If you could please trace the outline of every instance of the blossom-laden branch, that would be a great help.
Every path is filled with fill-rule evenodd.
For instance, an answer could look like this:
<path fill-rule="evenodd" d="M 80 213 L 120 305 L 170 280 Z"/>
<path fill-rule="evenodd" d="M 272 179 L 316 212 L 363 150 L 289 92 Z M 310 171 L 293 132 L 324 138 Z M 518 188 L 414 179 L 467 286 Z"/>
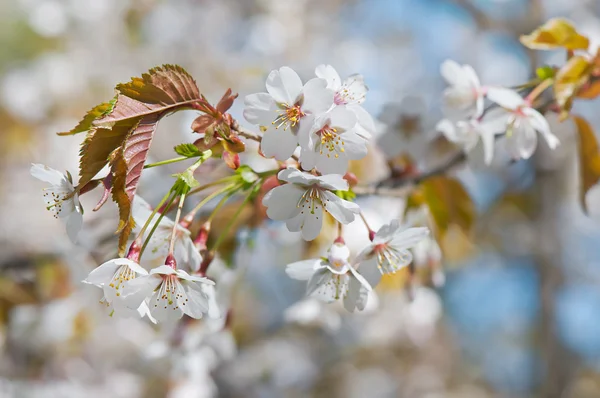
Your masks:
<path fill-rule="evenodd" d="M 466 161 L 468 153 L 481 141 L 487 165 L 494 159 L 497 140 L 502 140 L 513 159 L 530 159 L 536 148 L 539 133 L 553 150 L 560 144 L 544 115 L 552 110 L 566 119 L 575 100 L 600 96 L 600 53 L 587 53 L 589 42 L 566 20 L 554 19 L 520 41 L 530 49 L 566 49 L 568 60 L 563 67 L 540 67 L 535 78 L 513 89 L 481 83 L 473 67 L 448 60 L 441 65 L 441 75 L 449 85 L 443 94 L 443 118 L 435 129 L 461 148 L 440 165 L 421 172 L 409 161 L 404 171 L 392 170 L 391 176 L 375 186 L 363 186 L 349 170 L 349 163 L 366 157 L 376 126 L 370 114 L 362 106 L 369 91 L 361 75 L 355 74 L 343 79 L 331 65 L 318 65 L 314 77 L 304 82 L 294 70 L 285 66 L 271 72 L 266 79 L 266 91 L 245 96 L 243 116 L 257 131 L 246 130 L 228 112 L 237 97 L 229 88 L 214 106 L 198 90 L 193 78 L 179 66 L 165 65 L 117 86 L 117 97 L 92 109 L 68 135 L 88 131 L 81 149 L 79 182 L 75 185 L 71 176 L 38 164 L 32 166 L 31 175 L 51 185 L 44 191 L 47 208 L 66 222 L 68 235 L 75 241 L 83 219 L 83 209 L 78 197 L 102 185 L 104 192 L 96 210 L 111 196 L 119 207 L 119 258 L 108 261 L 91 272 L 85 282 L 101 287 L 110 315 L 145 316 L 155 322 L 215 314 L 215 282 L 205 277 L 214 258 L 225 253 L 224 243 L 234 225 L 239 225 L 244 207 L 253 204 L 252 227 L 264 219 L 284 221 L 289 231 L 298 232 L 307 242 L 320 236 L 327 214 L 336 221 L 338 232 L 325 257 L 290 264 L 286 271 L 292 278 L 307 281 L 307 294 L 328 302 L 341 300 L 349 311 L 362 310 L 382 276 L 411 266 L 411 248 L 428 238 L 430 229 L 422 226 L 406 226 L 394 218 L 374 232 L 356 200 L 356 195 L 388 195 L 408 197 L 409 207 L 427 207 L 435 239 L 442 240 L 452 224 L 468 231 L 475 217 L 474 207 L 461 183 L 446 175 Z M 174 147 L 177 157 L 145 165 L 158 121 L 167 114 L 186 109 L 200 112 L 190 127 L 199 137 L 192 143 L 183 143 Z M 189 159 L 195 163 L 176 175 L 172 187 L 154 209 L 136 194 L 143 170 Z M 600 179 L 598 170 L 599 147 L 588 124 L 578 117 L 577 124 L 584 144 L 581 160 L 583 194 Z M 354 259 L 344 241 L 345 226 L 358 217 L 363 220 L 371 243 Z M 278 169 L 257 173 L 238 156 L 247 149 L 242 138 L 259 143 L 259 155 L 280 161 Z M 213 220 L 227 209 L 226 203 L 233 197 L 244 197 L 213 243 L 209 238 Z M 194 177 L 198 170 L 209 176 L 208 161 L 225 163 L 231 173 L 202 185 Z M 197 235 L 190 231 L 202 209 L 212 206 Z M 184 207 L 200 192 L 209 192 L 184 216 Z M 410 148 L 402 148 L 406 159 L 416 156 Z M 96 177 L 107 164 L 111 167 L 108 175 Z M 178 208 L 174 221 L 168 215 L 171 208 Z M 417 187 L 422 195 L 412 195 Z"/>

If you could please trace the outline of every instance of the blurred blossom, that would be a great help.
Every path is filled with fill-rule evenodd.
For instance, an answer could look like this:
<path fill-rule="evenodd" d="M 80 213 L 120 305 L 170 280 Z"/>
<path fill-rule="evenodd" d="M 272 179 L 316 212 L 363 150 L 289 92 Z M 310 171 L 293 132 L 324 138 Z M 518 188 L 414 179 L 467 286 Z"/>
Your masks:
<path fill-rule="evenodd" d="M 53 0 L 43 0 L 30 9 L 29 22 L 34 31 L 42 36 L 55 37 L 64 33 L 68 25 L 68 18 L 65 7 L 61 2 Z"/>

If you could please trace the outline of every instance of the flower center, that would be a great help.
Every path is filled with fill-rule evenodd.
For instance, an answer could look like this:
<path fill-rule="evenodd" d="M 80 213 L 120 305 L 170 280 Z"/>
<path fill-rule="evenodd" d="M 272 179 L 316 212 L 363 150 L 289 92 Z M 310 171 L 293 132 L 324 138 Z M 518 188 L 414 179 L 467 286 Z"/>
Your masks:
<path fill-rule="evenodd" d="M 383 274 L 390 273 L 394 273 L 405 266 L 409 264 L 412 258 L 408 252 L 397 250 L 391 247 L 386 243 L 375 246 L 374 251 L 377 257 L 378 269 Z"/>
<path fill-rule="evenodd" d="M 301 213 L 302 214 L 309 210 L 311 214 L 315 214 L 315 211 L 319 209 L 319 206 L 325 207 L 326 203 L 323 202 L 323 198 L 321 194 L 321 190 L 317 187 L 313 187 L 306 190 L 299 200 L 297 204 L 297 208 L 302 208 Z M 325 202 L 330 200 L 325 198 Z"/>
<path fill-rule="evenodd" d="M 283 131 L 287 130 L 287 128 L 291 128 L 295 127 L 300 120 L 305 114 L 300 107 L 300 105 L 296 105 L 290 106 L 286 104 L 283 104 L 283 109 L 279 110 L 277 118 L 271 123 L 278 129 L 283 126 Z"/>
<path fill-rule="evenodd" d="M 120 290 L 123 284 L 130 280 L 134 279 L 136 276 L 135 272 L 127 265 L 122 265 L 113 276 L 110 282 L 109 286 L 116 290 L 116 296 L 120 296 L 121 294 Z"/>
<path fill-rule="evenodd" d="M 338 158 L 340 153 L 345 153 L 345 147 L 344 149 L 345 142 L 341 138 L 337 131 L 337 129 L 329 126 L 330 125 L 325 125 L 322 129 L 317 132 L 317 134 L 321 139 L 319 147 L 319 152 L 322 156 L 326 151 L 326 156 L 330 158 L 333 152 L 334 157 Z"/>
<path fill-rule="evenodd" d="M 58 218 L 63 209 L 63 203 L 69 199 L 69 193 L 65 193 L 62 189 L 60 190 L 53 187 L 45 188 L 43 196 L 45 201 L 47 205 L 47 210 L 51 211 L 54 217 Z"/>
<path fill-rule="evenodd" d="M 164 306 L 164 310 L 171 306 L 173 310 L 177 310 L 179 308 L 178 303 L 178 299 L 183 298 L 183 295 L 178 291 L 177 284 L 178 279 L 176 275 L 162 275 L 163 281 L 160 286 L 156 301 L 153 307 L 158 307 L 159 304 Z M 188 301 L 187 299 L 184 301 Z"/>

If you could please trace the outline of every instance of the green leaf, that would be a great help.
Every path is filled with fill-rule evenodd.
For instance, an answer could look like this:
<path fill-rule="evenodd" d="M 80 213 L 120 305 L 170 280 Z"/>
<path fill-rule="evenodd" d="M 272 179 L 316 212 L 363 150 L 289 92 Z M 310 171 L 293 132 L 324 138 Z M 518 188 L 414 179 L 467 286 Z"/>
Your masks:
<path fill-rule="evenodd" d="M 254 171 L 252 168 L 246 165 L 242 165 L 236 170 L 236 174 L 238 174 L 242 180 L 243 181 L 248 184 L 252 184 L 256 181 L 257 181 L 259 177 Z"/>
<path fill-rule="evenodd" d="M 178 145 L 174 147 L 175 152 L 180 155 L 183 156 L 190 158 L 195 157 L 202 155 L 203 152 L 198 149 L 194 144 L 190 143 L 184 143 Z"/>
<path fill-rule="evenodd" d="M 112 111 L 116 102 L 117 96 L 108 102 L 100 104 L 90 110 L 78 124 L 71 130 L 67 132 L 61 132 L 56 134 L 63 136 L 76 134 L 90 130 L 94 121 L 104 116 Z"/>
<path fill-rule="evenodd" d="M 334 194 L 342 199 L 349 201 L 353 201 L 356 197 L 356 194 L 352 191 L 350 190 L 346 191 L 338 190 L 333 192 Z"/>
<path fill-rule="evenodd" d="M 570 21 L 560 18 L 555 18 L 550 20 L 530 34 L 521 36 L 520 40 L 523 45 L 531 49 L 548 50 L 559 48 L 563 48 L 569 50 L 587 49 L 589 45 L 589 39 L 583 35 L 579 34 Z"/>
<path fill-rule="evenodd" d="M 597 184 L 600 180 L 600 149 L 594 131 L 588 122 L 583 118 L 579 116 L 572 116 L 576 124 L 579 138 L 579 169 L 581 181 L 580 188 L 580 199 L 583 210 L 587 213 L 587 208 L 585 200 L 586 194 L 590 188 Z"/>
<path fill-rule="evenodd" d="M 199 186 L 199 182 L 195 179 L 194 174 L 194 170 L 188 169 L 182 173 L 175 174 L 174 176 L 178 179 L 175 185 L 174 190 L 179 194 L 186 194 L 192 188 Z"/>

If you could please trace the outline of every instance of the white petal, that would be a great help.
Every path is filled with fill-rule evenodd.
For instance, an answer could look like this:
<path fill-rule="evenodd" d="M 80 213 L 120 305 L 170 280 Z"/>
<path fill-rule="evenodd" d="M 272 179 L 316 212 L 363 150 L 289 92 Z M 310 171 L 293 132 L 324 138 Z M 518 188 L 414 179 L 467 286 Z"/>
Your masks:
<path fill-rule="evenodd" d="M 146 298 L 150 297 L 152 293 L 162 282 L 162 278 L 154 275 L 147 275 L 141 276 L 126 282 L 123 289 L 123 295 L 122 299 L 130 309 L 137 309 Z"/>
<path fill-rule="evenodd" d="M 104 263 L 92 270 L 88 276 L 83 282 L 85 283 L 92 284 L 98 286 L 109 283 L 112 278 L 119 267 L 122 265 L 119 261 L 119 259 L 113 259 Z"/>
<path fill-rule="evenodd" d="M 294 105 L 298 99 L 298 97 L 302 90 L 302 83 L 300 78 L 295 71 L 288 67 L 283 67 L 270 73 L 267 79 L 266 86 L 267 90 L 276 102 L 290 105 Z"/>
<path fill-rule="evenodd" d="M 162 275 L 169 275 L 178 274 L 178 271 L 166 265 L 161 265 L 151 270 L 149 274 L 152 275 L 157 275 L 155 274 Z"/>
<path fill-rule="evenodd" d="M 364 102 L 369 88 L 365 85 L 363 76 L 359 74 L 354 74 L 345 79 L 341 87 L 338 91 L 338 95 L 342 98 L 344 103 L 349 104 L 360 104 Z"/>
<path fill-rule="evenodd" d="M 323 113 L 329 110 L 333 104 L 333 99 L 334 95 L 333 91 L 326 88 L 327 82 L 323 79 L 315 78 L 308 81 L 303 88 L 304 100 L 302 106 L 303 111 L 316 115 Z"/>
<path fill-rule="evenodd" d="M 367 141 L 366 141 L 353 131 L 348 131 L 342 135 L 342 139 L 343 139 L 345 143 L 344 147 L 346 156 L 350 159 L 355 160 L 361 159 L 366 156 L 368 152 L 367 147 Z"/>
<path fill-rule="evenodd" d="M 276 129 L 271 126 L 264 132 L 261 144 L 261 149 L 265 157 L 274 157 L 278 160 L 287 160 L 293 153 L 296 148 L 298 141 L 297 136 L 289 129 L 285 130 L 281 129 Z"/>
<path fill-rule="evenodd" d="M 182 280 L 199 283 L 203 285 L 209 285 L 214 286 L 215 282 L 206 277 L 201 276 L 197 275 L 192 275 L 188 274 L 185 270 L 179 269 L 176 270 L 176 273 L 177 277 Z"/>
<path fill-rule="evenodd" d="M 56 170 L 44 165 L 40 164 L 32 164 L 30 170 L 30 174 L 34 177 L 40 180 L 48 183 L 52 185 L 60 186 L 66 178 L 64 174 Z"/>
<path fill-rule="evenodd" d="M 244 102 L 245 108 L 243 112 L 244 118 L 249 122 L 256 125 L 269 126 L 275 120 L 276 114 L 273 110 L 275 104 L 272 97 L 266 93 L 257 93 L 246 96 Z"/>
<path fill-rule="evenodd" d="M 360 210 L 359 206 L 355 203 L 344 200 L 329 191 L 326 191 L 322 194 L 328 199 L 330 199 L 326 202 L 326 209 L 335 219 L 343 224 L 348 224 L 355 220 L 355 214 L 359 214 Z"/>
<path fill-rule="evenodd" d="M 501 87 L 488 87 L 487 92 L 487 98 L 504 108 L 514 110 L 520 106 L 524 104 L 524 99 L 515 91 L 507 88 Z"/>
<path fill-rule="evenodd" d="M 327 83 L 327 88 L 337 91 L 341 86 L 341 79 L 339 75 L 335 69 L 330 65 L 325 65 L 323 64 L 318 66 L 315 70 L 315 74 L 317 77 L 325 79 Z"/>
<path fill-rule="evenodd" d="M 347 262 L 350 256 L 350 250 L 346 245 L 342 244 L 334 243 L 329 249 L 328 256 L 330 264 L 337 261 L 342 262 Z"/>
<path fill-rule="evenodd" d="M 322 154 L 320 153 L 315 156 L 317 156 L 316 167 L 318 171 L 324 174 L 331 175 L 338 175 L 343 176 L 347 172 L 348 166 L 348 157 L 344 154 L 340 154 L 337 158 L 334 156 L 328 156 L 324 149 Z"/>
<path fill-rule="evenodd" d="M 349 186 L 347 180 L 344 179 L 342 175 L 334 174 L 327 174 L 318 177 L 319 186 L 326 189 L 335 190 L 340 190 L 347 191 Z"/>
<path fill-rule="evenodd" d="M 278 174 L 278 179 L 284 181 L 296 184 L 308 186 L 318 182 L 319 178 L 309 173 L 303 172 L 294 167 L 288 167 L 282 170 Z"/>
<path fill-rule="evenodd" d="M 286 221 L 286 226 L 290 232 L 300 232 L 304 221 L 304 214 L 299 213 L 298 215 Z"/>
<path fill-rule="evenodd" d="M 303 169 L 308 170 L 312 170 L 316 165 L 318 156 L 316 152 L 314 150 L 310 149 L 304 149 L 304 147 L 301 151 L 300 156 L 300 161 Z"/>
<path fill-rule="evenodd" d="M 357 121 L 357 132 L 363 139 L 369 140 L 375 131 L 375 125 L 372 116 L 361 106 L 357 104 L 350 104 L 345 106 L 356 115 Z"/>
<path fill-rule="evenodd" d="M 193 318 L 198 319 L 202 318 L 203 313 L 207 313 L 209 309 L 208 296 L 202 292 L 199 286 L 195 286 L 196 282 L 187 282 L 184 284 L 178 283 L 178 289 L 179 295 L 177 298 L 178 306 L 184 313 Z"/>
<path fill-rule="evenodd" d="M 376 233 L 373 243 L 376 244 L 386 243 L 390 241 L 398 231 L 401 227 L 400 220 L 396 219 L 392 219 L 389 223 L 383 225 Z"/>
<path fill-rule="evenodd" d="M 354 113 L 346 108 L 345 106 L 337 106 L 328 113 L 329 125 L 338 129 L 338 131 L 340 130 L 344 131 L 352 129 L 357 122 L 357 119 Z"/>
<path fill-rule="evenodd" d="M 66 230 L 71 242 L 76 243 L 78 239 L 78 235 L 82 227 L 83 221 L 83 217 L 81 213 L 75 211 L 70 214 L 67 219 L 66 226 Z"/>
<path fill-rule="evenodd" d="M 480 136 L 482 141 L 484 154 L 484 158 L 485 164 L 489 165 L 492 163 L 494 152 L 495 138 L 495 134 L 486 131 L 482 131 Z"/>
<path fill-rule="evenodd" d="M 529 119 L 522 117 L 516 119 L 514 124 L 512 134 L 508 136 L 506 142 L 509 150 L 513 157 L 517 158 L 528 159 L 534 153 L 537 146 L 537 134 L 533 127 L 529 122 Z"/>
<path fill-rule="evenodd" d="M 389 244 L 398 250 L 411 248 L 413 247 L 424 239 L 429 236 L 429 229 L 424 227 L 417 227 L 415 228 L 410 228 L 400 231 L 396 232 L 393 237 Z"/>
<path fill-rule="evenodd" d="M 358 270 L 360 273 L 369 284 L 373 288 L 378 285 L 381 279 L 382 275 L 378 267 L 378 263 L 376 257 L 373 256 L 361 262 L 358 267 Z"/>
<path fill-rule="evenodd" d="M 300 211 L 298 205 L 300 199 L 305 190 L 291 183 L 288 183 L 271 189 L 264 197 L 262 201 L 263 205 L 267 208 L 267 216 L 272 219 L 282 221 L 290 219 L 298 215 Z"/>
<path fill-rule="evenodd" d="M 555 149 L 560 143 L 557 137 L 551 132 L 549 124 L 545 117 L 541 113 L 534 109 L 530 108 L 524 108 L 522 111 L 529 117 L 529 121 L 532 127 L 540 133 L 544 138 L 547 141 L 548 145 L 551 149 Z"/>
<path fill-rule="evenodd" d="M 509 120 L 511 119 L 513 115 L 501 108 L 495 108 L 486 113 L 483 119 L 479 125 L 479 130 L 485 130 L 486 132 L 494 134 L 505 133 L 506 131 Z"/>
<path fill-rule="evenodd" d="M 365 307 L 369 296 L 369 291 L 360 283 L 358 279 L 354 278 L 350 278 L 349 283 L 348 292 L 344 299 L 344 306 L 347 311 L 352 312 L 356 310 L 362 311 Z"/>
<path fill-rule="evenodd" d="M 449 85 L 458 86 L 463 86 L 469 84 L 468 78 L 465 74 L 461 65 L 456 62 L 452 60 L 446 60 L 441 64 L 440 68 L 440 72 L 442 76 L 446 81 Z"/>
<path fill-rule="evenodd" d="M 315 239 L 320 233 L 322 227 L 323 219 L 323 211 L 322 207 L 319 203 L 315 202 L 314 207 L 309 204 L 301 209 L 301 212 L 303 212 L 303 220 L 301 228 L 302 238 L 307 241 L 311 241 Z"/>
<path fill-rule="evenodd" d="M 355 269 L 353 267 L 349 267 L 349 270 L 353 277 L 368 291 L 372 291 L 372 288 L 368 281 Z"/>
<path fill-rule="evenodd" d="M 292 263 L 287 265 L 285 271 L 288 276 L 293 279 L 300 280 L 309 280 L 316 270 L 320 268 L 319 266 L 323 260 L 317 259 L 311 259 L 309 260 L 305 260 Z"/>

